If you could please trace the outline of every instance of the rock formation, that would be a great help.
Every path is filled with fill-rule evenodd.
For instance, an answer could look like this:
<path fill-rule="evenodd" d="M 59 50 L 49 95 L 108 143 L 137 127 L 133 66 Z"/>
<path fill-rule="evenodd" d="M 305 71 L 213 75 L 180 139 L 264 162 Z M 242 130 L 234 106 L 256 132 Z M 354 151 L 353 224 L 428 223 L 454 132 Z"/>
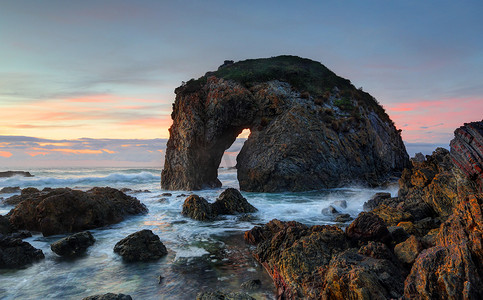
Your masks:
<path fill-rule="evenodd" d="M 87 248 L 94 244 L 95 240 L 91 233 L 88 230 L 83 232 L 79 232 L 61 239 L 51 244 L 51 250 L 55 253 L 61 256 L 77 256 L 82 254 L 86 252 Z"/>
<path fill-rule="evenodd" d="M 167 250 L 163 243 L 160 241 L 159 236 L 156 235 L 150 230 L 145 229 L 134 233 L 129 235 L 117 243 L 114 248 L 114 252 L 115 252 L 122 256 L 124 260 L 128 262 L 147 261 L 156 260 L 166 255 L 167 255 Z"/>
<path fill-rule="evenodd" d="M 394 198 L 381 194 L 377 195 L 365 206 L 371 212 L 363 212 L 344 232 L 332 226 L 308 226 L 295 222 L 282 222 L 274 220 L 263 226 L 257 226 L 245 233 L 245 241 L 256 246 L 253 255 L 268 271 L 278 289 L 278 297 L 284 299 L 398 299 L 483 299 L 483 195 L 481 191 L 481 175 L 476 162 L 481 161 L 482 134 L 474 128 L 482 128 L 483 122 L 469 123 L 455 131 L 455 138 L 451 143 L 451 152 L 440 148 L 422 160 L 412 160 L 412 167 L 405 170 L 400 180 L 399 196 Z"/>
<path fill-rule="evenodd" d="M 190 195 L 183 204 L 182 214 L 196 220 L 203 221 L 208 221 L 213 220 L 220 215 L 232 215 L 242 213 L 253 213 L 258 210 L 250 204 L 241 194 L 239 191 L 233 188 L 228 188 L 220 194 L 220 195 L 214 203 L 210 203 L 205 199 L 196 195 Z"/>
<path fill-rule="evenodd" d="M 19 229 L 42 232 L 43 236 L 81 231 L 100 227 L 121 222 L 126 216 L 146 213 L 147 209 L 145 205 L 141 203 L 135 198 L 127 195 L 115 189 L 107 187 L 96 187 L 86 192 L 65 188 L 49 189 L 47 188 L 42 191 L 35 189 L 24 189 L 19 197 L 20 202 L 17 205 L 9 214 L 11 223 Z"/>
<path fill-rule="evenodd" d="M 196 80 L 191 80 L 175 90 L 176 96 L 172 114 L 173 123 L 167 147 L 166 158 L 161 180 L 162 188 L 172 190 L 191 190 L 222 186 L 217 177 L 217 170 L 225 150 L 229 148 L 243 129 L 250 129 L 251 133 L 237 157 L 237 171 L 241 190 L 271 192 L 288 190 L 297 191 L 335 187 L 356 181 L 371 185 L 378 185 L 408 166 L 409 160 L 399 132 L 382 108 L 373 97 L 352 85 L 350 81 L 339 77 L 318 62 L 291 56 L 280 56 L 267 59 L 247 60 L 227 65 Z"/>
<path fill-rule="evenodd" d="M 6 236 L 0 235 L 0 269 L 6 268 L 11 269 L 16 268 L 20 268 L 39 260 L 44 259 L 44 255 L 42 250 L 34 248 L 32 245 L 19 239 Z"/>
<path fill-rule="evenodd" d="M 130 295 L 120 294 L 108 293 L 106 294 L 89 296 L 82 299 L 83 300 L 132 300 L 132 298 Z"/>
<path fill-rule="evenodd" d="M 30 172 L 22 171 L 3 171 L 5 172 L 0 172 L 0 178 L 3 177 L 23 176 L 24 177 L 33 177 L 33 176 Z"/>

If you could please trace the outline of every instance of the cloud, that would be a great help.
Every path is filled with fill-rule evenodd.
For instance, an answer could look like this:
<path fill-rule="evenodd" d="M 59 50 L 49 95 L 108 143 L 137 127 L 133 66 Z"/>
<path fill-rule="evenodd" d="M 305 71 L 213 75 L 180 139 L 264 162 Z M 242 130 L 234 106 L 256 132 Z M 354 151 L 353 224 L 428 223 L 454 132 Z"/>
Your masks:
<path fill-rule="evenodd" d="M 5 157 L 8 158 L 12 156 L 12 153 L 7 151 L 0 151 L 0 155 L 1 157 Z"/>

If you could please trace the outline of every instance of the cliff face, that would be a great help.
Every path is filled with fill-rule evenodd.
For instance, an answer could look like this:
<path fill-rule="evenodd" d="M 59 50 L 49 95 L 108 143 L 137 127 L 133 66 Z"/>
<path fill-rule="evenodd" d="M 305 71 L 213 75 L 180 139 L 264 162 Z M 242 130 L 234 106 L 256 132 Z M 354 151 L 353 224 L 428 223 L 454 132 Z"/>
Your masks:
<path fill-rule="evenodd" d="M 164 189 L 180 189 L 189 190 L 221 186 L 217 176 L 217 170 L 225 150 L 229 148 L 243 129 L 249 128 L 251 133 L 237 158 L 238 179 L 242 190 L 268 192 L 289 190 L 296 191 L 334 187 L 355 181 L 376 186 L 408 166 L 408 157 L 399 133 L 385 112 L 370 95 L 353 87 L 348 80 L 340 78 L 319 63 L 304 59 L 284 56 L 266 59 L 244 61 L 228 65 L 197 80 L 192 80 L 177 89 L 172 115 L 173 123 L 170 132 L 161 184 Z"/>

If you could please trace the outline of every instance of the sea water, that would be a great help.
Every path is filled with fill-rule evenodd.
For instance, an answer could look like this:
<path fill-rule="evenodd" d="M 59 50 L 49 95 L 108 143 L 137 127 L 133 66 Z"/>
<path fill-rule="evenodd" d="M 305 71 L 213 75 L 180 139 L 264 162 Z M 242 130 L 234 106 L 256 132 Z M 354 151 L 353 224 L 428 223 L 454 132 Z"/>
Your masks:
<path fill-rule="evenodd" d="M 203 222 L 190 219 L 181 215 L 182 205 L 189 192 L 183 191 L 165 191 L 160 188 L 160 169 L 86 168 L 65 168 L 61 169 L 37 169 L 29 170 L 35 177 L 22 177 L 0 178 L 0 188 L 10 186 L 45 188 L 68 187 L 75 189 L 86 190 L 96 186 L 108 186 L 142 191 L 127 193 L 137 198 L 149 208 L 148 214 L 128 217 L 123 222 L 91 231 L 97 242 L 83 256 L 73 259 L 60 258 L 50 250 L 50 244 L 66 235 L 44 237 L 38 233 L 24 240 L 45 252 L 45 259 L 19 270 L 0 270 L 0 299 L 81 299 L 86 296 L 111 292 L 129 294 L 135 299 L 195 299 L 197 292 L 219 290 L 230 292 L 244 291 L 239 287 L 245 280 L 260 279 L 263 286 L 258 290 L 249 292 L 251 296 L 260 299 L 274 299 L 275 289 L 269 276 L 250 254 L 250 246 L 243 242 L 243 232 L 273 219 L 298 221 L 309 225 L 322 224 L 335 224 L 330 216 L 326 216 L 320 211 L 339 200 L 345 200 L 348 204 L 346 208 L 333 205 L 339 211 L 355 217 L 361 212 L 363 203 L 377 192 L 397 193 L 397 187 L 393 186 L 383 189 L 373 189 L 357 187 L 294 193 L 242 193 L 247 200 L 259 210 L 250 217 L 242 216 L 224 216 L 212 222 Z M 168 255 L 158 261 L 142 263 L 125 263 L 113 250 L 115 244 L 125 236 L 143 229 L 149 229 L 158 235 L 168 250 Z M 212 203 L 225 188 L 231 187 L 238 188 L 236 170 L 220 168 L 219 178 L 223 184 L 222 188 L 194 192 Z M 13 206 L 0 206 L 0 214 L 6 214 Z M 15 194 L 0 194 L 0 197 L 6 198 Z M 172 193 L 163 197 L 162 193 Z"/>

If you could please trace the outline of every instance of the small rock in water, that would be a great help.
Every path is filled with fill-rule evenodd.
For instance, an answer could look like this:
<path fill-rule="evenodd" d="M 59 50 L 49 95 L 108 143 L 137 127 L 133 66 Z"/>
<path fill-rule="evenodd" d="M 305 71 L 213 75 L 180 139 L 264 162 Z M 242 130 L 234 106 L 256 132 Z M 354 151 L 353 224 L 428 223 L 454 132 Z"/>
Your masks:
<path fill-rule="evenodd" d="M 170 193 L 162 193 L 161 196 L 170 197 L 173 195 Z"/>
<path fill-rule="evenodd" d="M 336 200 L 338 201 L 334 201 L 333 204 L 340 207 L 344 209 L 347 208 L 347 201 L 345 200 Z"/>
<path fill-rule="evenodd" d="M 132 300 L 132 297 L 129 295 L 122 294 L 106 293 L 108 294 L 99 295 L 95 295 L 86 297 L 81 300 Z"/>
<path fill-rule="evenodd" d="M 19 239 L 14 238 L 0 235 L 0 269 L 16 269 L 24 267 L 24 266 L 45 258 L 42 250 L 34 248 L 32 245 Z"/>
<path fill-rule="evenodd" d="M 181 194 L 179 195 L 175 197 L 185 197 L 189 196 L 185 194 Z"/>
<path fill-rule="evenodd" d="M 336 222 L 344 223 L 349 221 L 353 219 L 349 214 L 341 214 L 337 216 L 336 216 L 334 220 Z"/>
<path fill-rule="evenodd" d="M 94 244 L 95 240 L 91 233 L 88 230 L 83 232 L 77 233 L 74 234 L 59 240 L 51 244 L 51 250 L 55 253 L 61 256 L 77 256 L 86 252 L 87 248 Z"/>
<path fill-rule="evenodd" d="M 159 275 L 158 278 L 158 284 L 161 284 L 164 278 L 162 275 Z"/>
<path fill-rule="evenodd" d="M 161 198 L 157 201 L 160 203 L 165 203 L 169 200 L 168 199 L 163 197 L 164 198 Z"/>
<path fill-rule="evenodd" d="M 251 280 L 244 282 L 241 284 L 241 288 L 247 289 L 249 290 L 253 290 L 257 289 L 261 287 L 261 281 L 258 279 L 253 279 L 255 280 Z"/>
<path fill-rule="evenodd" d="M 167 250 L 163 243 L 160 241 L 159 236 L 156 235 L 150 230 L 145 229 L 134 233 L 128 236 L 117 243 L 114 248 L 114 252 L 115 252 L 122 256 L 124 260 L 129 262 L 157 260 L 167 254 Z"/>
<path fill-rule="evenodd" d="M 323 209 L 322 210 L 322 214 L 326 215 L 330 216 L 328 215 L 333 215 L 339 213 L 331 204 L 330 206 Z"/>

